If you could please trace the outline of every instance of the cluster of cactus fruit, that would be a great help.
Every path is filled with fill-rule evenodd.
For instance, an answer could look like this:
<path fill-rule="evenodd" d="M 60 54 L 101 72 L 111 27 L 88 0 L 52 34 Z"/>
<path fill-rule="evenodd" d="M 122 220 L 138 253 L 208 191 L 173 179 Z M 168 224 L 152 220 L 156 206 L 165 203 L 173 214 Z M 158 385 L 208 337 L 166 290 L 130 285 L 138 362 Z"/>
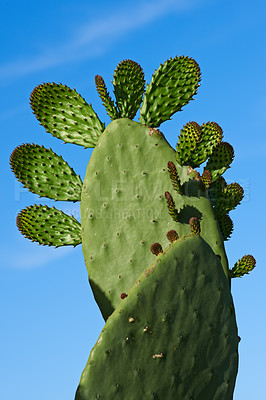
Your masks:
<path fill-rule="evenodd" d="M 100 75 L 95 76 L 96 89 L 112 121 L 106 128 L 90 105 L 75 91 L 61 84 L 49 83 L 37 86 L 32 93 L 30 101 L 34 114 L 47 131 L 63 141 L 94 149 L 89 162 L 83 183 L 68 164 L 51 150 L 35 144 L 24 144 L 15 149 L 10 158 L 11 167 L 18 180 L 33 193 L 56 200 L 81 201 L 81 222 L 53 207 L 34 205 L 22 210 L 17 217 L 18 228 L 26 237 L 43 245 L 55 246 L 76 245 L 81 243 L 92 291 L 106 323 L 84 369 L 76 394 L 75 400 L 110 399 L 123 399 L 232 400 L 238 365 L 238 344 L 239 340 L 230 286 L 231 278 L 244 276 L 255 267 L 255 259 L 250 255 L 244 255 L 230 270 L 224 246 L 233 231 L 233 224 L 229 214 L 241 201 L 244 195 L 242 187 L 236 183 L 227 184 L 222 175 L 230 166 L 235 155 L 231 144 L 223 141 L 223 131 L 216 122 L 207 122 L 201 125 L 191 121 L 183 127 L 175 151 L 157 128 L 190 101 L 197 92 L 201 76 L 198 64 L 191 58 L 181 56 L 168 60 L 160 66 L 145 89 L 144 72 L 138 63 L 127 59 L 118 64 L 113 79 L 115 102 L 111 99 L 103 79 Z M 201 174 L 195 169 L 206 163 Z M 139 122 L 133 120 L 139 110 Z"/>

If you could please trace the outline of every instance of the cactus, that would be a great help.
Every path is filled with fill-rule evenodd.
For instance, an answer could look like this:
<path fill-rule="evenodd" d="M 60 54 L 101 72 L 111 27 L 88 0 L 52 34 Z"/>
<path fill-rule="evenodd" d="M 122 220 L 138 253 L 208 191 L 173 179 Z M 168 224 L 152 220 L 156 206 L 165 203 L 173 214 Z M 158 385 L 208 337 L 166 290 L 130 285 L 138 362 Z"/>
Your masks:
<path fill-rule="evenodd" d="M 20 212 L 17 219 L 18 228 L 26 237 L 43 245 L 57 246 L 81 244 L 93 294 L 103 316 L 107 322 L 84 371 L 76 396 L 76 400 L 87 400 L 95 398 L 138 398 L 215 399 L 232 399 L 237 369 L 237 330 L 230 288 L 231 278 L 242 276 L 254 268 L 256 262 L 252 256 L 245 256 L 230 270 L 223 242 L 233 233 L 233 223 L 228 214 L 243 200 L 243 190 L 238 183 L 227 185 L 222 175 L 230 166 L 235 155 L 231 145 L 223 140 L 222 128 L 215 122 L 198 123 L 191 121 L 182 128 L 175 151 L 157 128 L 190 101 L 197 92 L 201 75 L 198 65 L 193 59 L 182 56 L 165 61 L 156 71 L 146 89 L 143 70 L 135 61 L 123 60 L 116 68 L 113 81 L 115 101 L 110 96 L 103 78 L 98 74 L 95 78 L 96 89 L 112 122 L 106 127 L 89 104 L 74 90 L 60 84 L 48 83 L 37 86 L 32 93 L 30 101 L 34 114 L 47 131 L 63 141 L 94 149 L 88 164 L 84 182 L 65 161 L 51 150 L 34 144 L 25 144 L 16 148 L 10 158 L 11 169 L 26 188 L 42 197 L 58 200 L 81 202 L 81 223 L 61 211 L 45 206 L 30 206 Z M 106 384 L 102 386 L 101 376 L 103 367 L 107 372 Z M 140 107 L 140 122 L 132 120 Z M 196 169 L 206 162 L 202 175 Z M 154 326 L 152 336 L 147 333 L 150 325 Z M 165 329 L 161 335 L 162 313 Z M 175 342 L 178 335 L 182 335 L 182 340 Z M 162 349 L 157 348 L 156 343 L 161 343 Z M 124 357 L 119 361 L 119 354 Z"/>
<path fill-rule="evenodd" d="M 164 253 L 160 253 L 150 267 L 145 270 L 109 318 L 92 351 L 77 390 L 75 400 L 100 399 L 164 399 L 231 400 L 237 371 L 238 359 L 238 337 L 233 304 L 228 283 L 219 260 L 205 241 L 197 235 L 188 235 L 171 245 Z"/>

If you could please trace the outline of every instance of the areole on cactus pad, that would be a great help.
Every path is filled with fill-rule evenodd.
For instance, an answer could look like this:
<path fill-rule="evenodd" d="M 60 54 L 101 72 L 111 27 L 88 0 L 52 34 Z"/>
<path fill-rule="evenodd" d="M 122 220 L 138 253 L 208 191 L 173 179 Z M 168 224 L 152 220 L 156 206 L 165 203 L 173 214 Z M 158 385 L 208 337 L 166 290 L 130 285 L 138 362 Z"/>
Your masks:
<path fill-rule="evenodd" d="M 30 101 L 34 114 L 47 131 L 63 141 L 94 149 L 88 164 L 84 182 L 65 161 L 51 150 L 35 144 L 25 144 L 16 148 L 10 158 L 11 167 L 18 180 L 33 193 L 56 200 L 81 201 L 81 223 L 53 207 L 37 205 L 27 207 L 18 214 L 17 223 L 19 230 L 32 241 L 55 247 L 81 244 L 92 290 L 106 323 L 105 327 L 84 371 L 76 397 L 79 400 L 124 398 L 130 388 L 130 398 L 221 400 L 231 399 L 237 370 L 237 330 L 230 288 L 231 279 L 249 273 L 255 266 L 255 259 L 247 254 L 229 269 L 224 243 L 232 235 L 233 223 L 229 214 L 243 199 L 243 190 L 238 183 L 227 184 L 222 175 L 230 166 L 234 157 L 234 150 L 230 144 L 224 141 L 222 128 L 215 122 L 198 123 L 191 121 L 183 126 L 175 151 L 159 129 L 160 125 L 189 102 L 197 92 L 201 76 L 198 64 L 192 58 L 181 56 L 168 60 L 159 67 L 145 90 L 145 80 L 141 65 L 131 60 L 123 60 L 116 68 L 113 81 L 115 101 L 110 96 L 103 78 L 99 74 L 95 78 L 96 89 L 112 122 L 106 127 L 91 106 L 75 90 L 61 84 L 47 83 L 37 86 L 32 93 Z M 154 334 L 141 339 L 146 326 L 154 325 Z M 185 340 L 177 342 L 176 336 L 186 326 Z M 105 386 L 100 385 L 102 378 L 102 367 L 108 375 Z M 123 352 L 123 363 L 119 364 L 118 355 Z M 133 120 L 139 108 L 140 112 L 139 121 Z M 202 173 L 194 170 L 204 164 Z M 134 371 L 124 364 L 134 364 Z M 170 385 L 166 371 L 172 376 Z M 167 322 L 162 329 L 162 317 Z M 192 296 L 186 296 L 186 287 Z M 154 255 L 159 257 L 154 265 Z M 155 344 L 161 343 L 161 351 Z M 219 360 L 218 353 L 224 355 Z M 150 351 L 154 357 L 149 358 Z"/>

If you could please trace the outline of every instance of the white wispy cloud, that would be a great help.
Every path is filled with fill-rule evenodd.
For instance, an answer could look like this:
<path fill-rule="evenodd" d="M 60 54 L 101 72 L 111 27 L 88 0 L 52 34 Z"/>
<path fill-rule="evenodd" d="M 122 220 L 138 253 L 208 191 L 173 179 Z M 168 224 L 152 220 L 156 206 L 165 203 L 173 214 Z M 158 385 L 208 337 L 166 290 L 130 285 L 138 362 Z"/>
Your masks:
<path fill-rule="evenodd" d="M 200 2 L 196 0 L 158 0 L 156 1 L 140 1 L 131 7 L 127 5 L 123 10 L 117 11 L 113 14 L 101 18 L 81 27 L 71 34 L 72 39 L 68 40 L 64 43 L 58 44 L 49 50 L 45 50 L 41 53 L 30 58 L 24 59 L 18 59 L 12 62 L 0 66 L 0 73 L 1 79 L 23 76 L 34 72 L 63 64 L 70 61 L 77 61 L 99 55 L 105 52 L 109 45 L 117 40 L 124 35 L 151 23 L 159 20 L 166 15 L 181 12 L 197 5 Z"/>

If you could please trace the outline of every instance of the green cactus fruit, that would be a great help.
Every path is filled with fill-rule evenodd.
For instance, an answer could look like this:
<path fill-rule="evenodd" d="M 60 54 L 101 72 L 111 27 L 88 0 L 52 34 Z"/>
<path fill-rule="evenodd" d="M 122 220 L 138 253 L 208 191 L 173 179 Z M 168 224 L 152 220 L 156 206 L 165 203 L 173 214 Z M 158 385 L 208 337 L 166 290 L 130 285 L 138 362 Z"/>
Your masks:
<path fill-rule="evenodd" d="M 212 175 L 212 180 L 213 182 L 221 176 L 230 166 L 234 158 L 234 150 L 232 146 L 228 143 L 226 142 L 220 142 L 213 150 L 213 151 L 207 162 L 205 169 L 209 171 Z"/>
<path fill-rule="evenodd" d="M 39 195 L 41 197 L 47 197 L 56 200 L 67 200 L 75 202 L 81 200 L 82 182 L 80 176 L 77 176 L 71 167 L 64 161 L 62 157 L 57 155 L 50 149 L 46 149 L 45 147 L 33 144 L 23 144 L 15 149 L 11 155 L 10 160 L 11 168 L 18 180 L 27 188 L 32 192 Z"/>
<path fill-rule="evenodd" d="M 119 63 L 114 73 L 113 83 L 116 100 L 117 107 L 119 111 L 119 118 L 126 117 L 132 119 L 134 118 L 138 110 L 141 103 L 145 87 L 145 82 L 143 70 L 139 64 L 131 60 L 125 60 Z"/>
<path fill-rule="evenodd" d="M 239 260 L 235 263 L 234 267 L 230 270 L 230 274 L 231 278 L 240 277 L 241 277 L 246 274 L 247 274 L 255 268 L 256 262 L 255 258 L 251 255 L 245 255 Z"/>
<path fill-rule="evenodd" d="M 174 221 L 168 210 L 164 192 L 172 192 L 172 183 L 168 170 L 169 161 L 174 162 L 176 154 L 160 132 L 126 118 L 122 118 L 112 122 L 102 134 L 88 164 L 86 175 L 84 179 L 81 202 L 82 247 L 91 286 L 96 300 L 105 319 L 112 313 L 120 301 L 120 294 L 128 291 L 142 271 L 142 265 L 149 265 L 152 261 L 152 255 L 149 249 L 149 243 L 159 242 L 164 249 L 169 243 L 163 232 L 175 229 L 181 237 L 190 233 L 189 218 L 194 217 L 201 218 L 201 235 L 210 245 L 216 254 L 220 254 L 225 273 L 228 277 L 228 266 L 223 241 L 213 209 L 207 195 L 200 190 L 200 182 L 190 178 L 195 176 L 195 172 L 189 168 L 176 165 L 177 172 L 184 194 L 172 193 L 171 197 L 176 206 L 179 222 Z"/>
<path fill-rule="evenodd" d="M 228 214 L 224 215 L 222 214 L 217 216 L 218 221 L 222 236 L 224 241 L 227 241 L 230 237 L 233 231 L 233 223 L 231 219 Z"/>
<path fill-rule="evenodd" d="M 191 100 L 196 93 L 199 86 L 201 76 L 199 67 L 194 59 L 187 57 L 181 56 L 179 57 L 171 58 L 163 64 L 161 64 L 157 71 L 153 74 L 151 82 L 148 85 L 143 99 L 143 103 L 140 109 L 140 123 L 153 127 L 159 127 L 161 123 L 170 119 L 172 115 L 178 111 Z"/>
<path fill-rule="evenodd" d="M 86 148 L 94 148 L 97 143 L 99 138 L 105 127 L 105 126 L 99 119 L 97 115 L 89 104 L 77 93 L 75 89 L 71 89 L 61 84 L 49 83 L 45 83 L 36 87 L 33 91 L 30 98 L 30 103 L 33 111 L 36 117 L 49 133 L 67 143 L 71 143 L 83 146 Z"/>
<path fill-rule="evenodd" d="M 192 235 L 181 239 L 169 247 L 164 253 L 159 255 L 149 268 L 144 271 L 109 318 L 92 351 L 81 378 L 74 400 L 107 399 L 128 400 L 151 399 L 162 399 L 232 400 L 238 365 L 238 336 L 233 303 L 228 283 L 219 260 L 208 245 L 201 237 Z"/>
<path fill-rule="evenodd" d="M 108 115 L 110 116 L 111 120 L 115 120 L 115 119 L 119 118 L 119 113 L 116 107 L 115 106 L 114 102 L 111 98 L 107 90 L 104 80 L 100 75 L 96 75 L 95 78 L 95 83 L 97 91 L 104 105 Z"/>
<path fill-rule="evenodd" d="M 57 247 L 69 245 L 75 246 L 81 243 L 81 227 L 79 222 L 72 216 L 70 216 L 54 208 L 50 208 L 47 206 L 37 205 L 33 205 L 22 210 L 17 217 L 17 224 L 18 228 L 23 235 L 32 241 L 38 242 L 39 244 L 53 246 Z"/>

